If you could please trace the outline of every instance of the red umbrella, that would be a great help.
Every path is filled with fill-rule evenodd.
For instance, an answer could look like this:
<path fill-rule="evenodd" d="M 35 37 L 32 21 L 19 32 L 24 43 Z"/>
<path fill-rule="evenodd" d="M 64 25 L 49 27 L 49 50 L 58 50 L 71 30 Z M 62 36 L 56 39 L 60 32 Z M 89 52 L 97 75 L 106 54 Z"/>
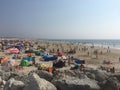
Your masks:
<path fill-rule="evenodd" d="M 19 53 L 19 50 L 16 48 L 11 48 L 8 50 L 12 53 Z"/>

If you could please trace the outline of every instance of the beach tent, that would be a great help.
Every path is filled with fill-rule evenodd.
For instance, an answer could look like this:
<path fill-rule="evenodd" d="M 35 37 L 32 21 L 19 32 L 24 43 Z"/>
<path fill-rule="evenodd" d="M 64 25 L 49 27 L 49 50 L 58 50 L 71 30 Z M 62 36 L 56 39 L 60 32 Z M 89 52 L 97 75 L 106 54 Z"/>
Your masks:
<path fill-rule="evenodd" d="M 14 47 L 18 49 L 18 50 L 22 49 L 22 46 L 21 45 L 17 45 Z"/>
<path fill-rule="evenodd" d="M 20 66 L 29 66 L 29 64 L 28 60 L 21 60 Z"/>
<path fill-rule="evenodd" d="M 50 57 L 49 53 L 45 53 L 43 57 L 44 58 Z"/>
<path fill-rule="evenodd" d="M 35 57 L 23 57 L 22 60 L 34 61 L 35 59 Z"/>
<path fill-rule="evenodd" d="M 9 60 L 8 60 L 0 64 L 3 66 L 15 66 L 15 60 L 11 60 L 13 59 Z"/>
<path fill-rule="evenodd" d="M 49 54 L 45 54 L 43 57 L 44 60 L 46 61 L 50 61 L 57 60 L 57 56 L 50 56 Z"/>
<path fill-rule="evenodd" d="M 81 64 L 85 64 L 85 60 L 81 60 L 77 58 L 75 58 L 74 57 L 73 62 L 75 66 L 80 66 Z"/>
<path fill-rule="evenodd" d="M 30 57 L 34 55 L 33 53 L 27 53 L 27 56 Z"/>
<path fill-rule="evenodd" d="M 45 50 L 35 50 L 34 52 L 36 56 L 45 55 L 43 54 L 48 54 L 50 53 L 43 51 Z"/>
<path fill-rule="evenodd" d="M 41 52 L 37 50 L 35 51 L 34 52 L 36 56 L 40 56 L 41 54 Z"/>
<path fill-rule="evenodd" d="M 25 53 L 34 53 L 34 51 L 32 50 L 26 50 Z"/>
<path fill-rule="evenodd" d="M 8 49 L 10 52 L 11 53 L 16 53 L 16 54 L 20 52 L 17 48 L 12 48 Z"/>
<path fill-rule="evenodd" d="M 4 57 L 2 57 L 0 61 L 1 63 L 1 64 L 7 61 L 8 59 L 8 57 L 6 56 Z"/>
<path fill-rule="evenodd" d="M 30 57 L 34 55 L 33 53 L 35 52 L 32 50 L 26 50 L 25 53 L 28 54 L 26 55 Z"/>
<path fill-rule="evenodd" d="M 58 62 L 54 62 L 53 65 L 53 67 L 60 68 L 64 67 L 65 65 L 65 61 L 59 60 Z"/>

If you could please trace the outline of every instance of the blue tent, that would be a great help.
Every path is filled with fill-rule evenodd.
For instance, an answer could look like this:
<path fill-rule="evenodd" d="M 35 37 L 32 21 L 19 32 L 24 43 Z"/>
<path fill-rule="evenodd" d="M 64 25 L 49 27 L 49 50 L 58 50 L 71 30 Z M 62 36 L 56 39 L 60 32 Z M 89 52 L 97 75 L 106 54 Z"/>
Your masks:
<path fill-rule="evenodd" d="M 52 61 L 57 59 L 57 57 L 55 56 L 50 56 L 49 54 L 45 54 L 43 57 L 44 60 L 47 61 Z"/>
<path fill-rule="evenodd" d="M 35 57 L 23 57 L 22 60 L 34 61 L 35 59 Z"/>
<path fill-rule="evenodd" d="M 85 64 L 85 60 L 81 60 L 77 58 L 72 59 L 75 60 L 73 62 L 75 66 L 80 66 L 81 64 Z"/>

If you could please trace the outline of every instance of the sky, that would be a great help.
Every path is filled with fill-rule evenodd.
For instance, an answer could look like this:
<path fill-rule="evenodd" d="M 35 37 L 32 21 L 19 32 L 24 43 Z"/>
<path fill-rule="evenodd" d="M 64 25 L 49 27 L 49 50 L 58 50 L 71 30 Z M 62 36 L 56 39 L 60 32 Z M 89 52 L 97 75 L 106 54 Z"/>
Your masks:
<path fill-rule="evenodd" d="M 19 37 L 30 38 L 51 39 L 120 39 L 120 0 L 0 0 L 0 37 Z"/>

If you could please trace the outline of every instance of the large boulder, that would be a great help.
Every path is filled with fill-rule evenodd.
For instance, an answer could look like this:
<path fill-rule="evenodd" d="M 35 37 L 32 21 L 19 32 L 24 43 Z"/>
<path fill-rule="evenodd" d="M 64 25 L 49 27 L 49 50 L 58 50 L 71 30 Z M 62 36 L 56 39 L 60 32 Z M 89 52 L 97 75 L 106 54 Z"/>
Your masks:
<path fill-rule="evenodd" d="M 78 77 L 78 79 L 81 75 L 85 74 L 79 70 L 66 70 L 65 69 L 64 74 L 71 77 Z"/>
<path fill-rule="evenodd" d="M 51 83 L 50 82 L 45 80 L 45 79 L 40 78 L 36 73 L 32 73 L 28 75 L 29 76 L 25 78 L 25 85 L 26 85 L 24 89 L 25 90 L 57 90 L 55 86 Z"/>
<path fill-rule="evenodd" d="M 70 76 L 74 76 L 72 77 L 76 76 L 76 72 L 75 74 L 74 70 L 66 70 L 65 69 L 64 74 Z"/>
<path fill-rule="evenodd" d="M 0 70 L 0 75 L 2 79 L 7 81 L 7 79 L 8 81 L 11 74 L 10 72 L 6 72 L 2 70 Z"/>
<path fill-rule="evenodd" d="M 0 84 L 1 86 L 3 81 L 0 75 Z"/>
<path fill-rule="evenodd" d="M 41 78 L 44 78 L 45 80 L 50 81 L 53 79 L 53 75 L 46 71 L 40 70 L 36 70 L 32 71 L 28 74 L 34 73 L 39 74 L 37 75 Z"/>
<path fill-rule="evenodd" d="M 0 75 L 2 79 L 3 80 L 7 81 L 11 78 L 15 78 L 17 80 L 21 80 L 21 79 L 24 75 L 24 74 L 12 72 L 7 72 L 0 70 Z"/>
<path fill-rule="evenodd" d="M 95 80 L 96 79 L 95 74 L 87 72 L 86 74 L 88 78 Z"/>
<path fill-rule="evenodd" d="M 11 79 L 7 81 L 4 87 L 4 90 L 23 90 L 23 89 L 25 85 L 22 81 L 18 81 L 13 78 L 11 78 Z"/>
<path fill-rule="evenodd" d="M 104 81 L 103 82 L 101 85 L 102 90 L 120 90 L 120 84 L 116 77 L 110 77 L 108 80 Z"/>
<path fill-rule="evenodd" d="M 110 76 L 115 77 L 119 80 L 120 83 L 120 73 L 113 73 L 115 74 L 111 74 Z"/>
<path fill-rule="evenodd" d="M 84 79 L 83 77 L 79 79 L 80 78 L 70 77 L 69 76 L 62 79 L 56 80 L 53 81 L 53 82 L 55 86 L 56 86 L 58 90 L 100 90 L 100 88 L 96 81 L 94 80 L 89 79 L 87 76 L 84 76 Z"/>
<path fill-rule="evenodd" d="M 94 73 L 95 75 L 95 79 L 100 82 L 109 78 L 109 75 L 105 72 L 98 70 Z"/>
<path fill-rule="evenodd" d="M 107 73 L 101 70 L 93 70 L 93 69 L 86 70 L 85 72 L 88 73 L 88 75 L 90 75 L 90 78 L 93 78 L 93 79 L 95 78 L 95 80 L 97 80 L 98 82 L 101 82 L 109 78 L 109 75 Z M 89 77 L 89 76 L 88 77 Z"/>

